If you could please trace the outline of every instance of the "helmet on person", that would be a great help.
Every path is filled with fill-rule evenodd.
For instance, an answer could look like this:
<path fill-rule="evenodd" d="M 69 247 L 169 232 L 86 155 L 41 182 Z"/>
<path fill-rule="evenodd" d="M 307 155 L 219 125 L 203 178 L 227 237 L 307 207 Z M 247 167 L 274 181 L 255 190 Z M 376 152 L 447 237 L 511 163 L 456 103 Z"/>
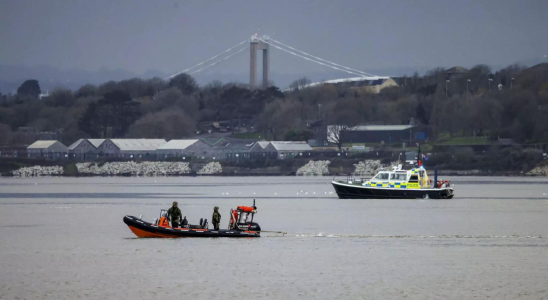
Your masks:
<path fill-rule="evenodd" d="M 218 211 L 219 207 L 217 206 L 215 206 L 214 209 L 214 211 Z"/>
<path fill-rule="evenodd" d="M 173 201 L 173 204 L 171 205 L 176 206 L 178 205 L 178 202 L 177 201 Z"/>

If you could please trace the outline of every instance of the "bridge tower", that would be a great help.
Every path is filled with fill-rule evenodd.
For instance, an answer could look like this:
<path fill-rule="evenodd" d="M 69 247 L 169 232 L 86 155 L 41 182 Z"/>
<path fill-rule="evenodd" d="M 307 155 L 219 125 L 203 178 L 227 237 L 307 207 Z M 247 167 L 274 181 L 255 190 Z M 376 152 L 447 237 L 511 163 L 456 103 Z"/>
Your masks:
<path fill-rule="evenodd" d="M 263 78 L 262 87 L 264 88 L 268 87 L 269 77 L 270 62 L 269 55 L 270 54 L 268 41 L 269 37 L 267 36 L 263 36 L 260 38 L 255 35 L 253 35 L 250 40 L 250 80 L 249 84 L 251 89 L 255 89 L 257 84 L 257 50 L 262 50 L 263 54 L 262 56 L 263 60 Z M 262 41 L 268 42 L 266 43 Z"/>

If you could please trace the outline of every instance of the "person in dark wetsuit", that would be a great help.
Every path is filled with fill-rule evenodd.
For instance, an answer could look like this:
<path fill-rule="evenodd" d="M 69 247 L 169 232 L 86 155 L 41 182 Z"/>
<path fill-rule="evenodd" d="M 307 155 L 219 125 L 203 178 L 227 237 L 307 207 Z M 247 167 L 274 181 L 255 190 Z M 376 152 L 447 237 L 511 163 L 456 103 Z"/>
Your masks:
<path fill-rule="evenodd" d="M 221 215 L 218 210 L 219 210 L 219 207 L 215 205 L 214 210 L 212 217 L 212 222 L 214 226 L 214 230 L 219 230 L 220 221 L 221 219 Z"/>
<path fill-rule="evenodd" d="M 178 207 L 178 203 L 175 201 L 174 201 L 172 206 L 169 210 L 168 208 L 167 215 L 168 219 L 171 221 L 172 227 L 173 228 L 178 228 L 180 223 L 180 221 L 182 218 L 182 213 L 180 209 Z"/>

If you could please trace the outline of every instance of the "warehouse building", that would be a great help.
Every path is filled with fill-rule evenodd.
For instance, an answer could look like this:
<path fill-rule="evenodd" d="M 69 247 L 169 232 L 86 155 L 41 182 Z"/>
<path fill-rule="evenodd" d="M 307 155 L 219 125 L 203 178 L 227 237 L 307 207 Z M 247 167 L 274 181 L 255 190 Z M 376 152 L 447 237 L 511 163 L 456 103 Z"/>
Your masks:
<path fill-rule="evenodd" d="M 60 142 L 56 140 L 39 140 L 27 147 L 27 153 L 28 157 L 35 158 L 41 157 L 42 158 L 55 159 L 59 159 L 64 158 L 67 153 L 68 148 Z"/>
<path fill-rule="evenodd" d="M 99 146 L 95 152 L 101 157 L 109 157 L 132 158 L 156 158 L 156 150 L 163 145 L 166 144 L 166 140 L 162 139 L 107 139 Z"/>
<path fill-rule="evenodd" d="M 96 147 L 90 142 L 86 139 L 79 139 L 68 147 L 68 155 L 70 159 L 74 159 L 83 160 L 85 156 L 86 153 L 96 150 Z"/>
<path fill-rule="evenodd" d="M 205 142 L 213 147 L 213 156 L 216 159 L 227 160 L 231 160 L 246 159 L 251 157 L 250 152 L 251 148 L 255 145 L 256 141 L 247 139 L 242 139 L 232 138 L 224 137 L 226 138 L 214 139 L 210 139 L 202 138 L 201 140 Z"/>
<path fill-rule="evenodd" d="M 307 142 L 301 141 L 272 141 L 265 147 L 264 152 L 271 153 L 275 153 L 278 159 L 283 159 L 292 158 L 298 156 L 308 156 L 308 154 L 312 149 Z"/>
<path fill-rule="evenodd" d="M 190 139 L 188 140 L 172 140 L 161 146 L 156 150 L 157 155 L 159 159 L 163 159 L 171 157 L 205 157 L 209 158 L 214 156 L 214 150 L 212 146 L 201 140 L 195 139 Z"/>
<path fill-rule="evenodd" d="M 74 159 L 81 160 L 97 158 L 97 156 L 95 152 L 100 145 L 106 140 L 104 139 L 80 139 L 68 147 L 68 154 L 69 158 Z"/>
<path fill-rule="evenodd" d="M 271 143 L 268 141 L 256 141 L 250 150 L 250 157 L 253 158 L 260 159 L 273 158 L 273 159 L 277 158 L 277 156 L 276 152 L 268 152 L 264 149 Z"/>
<path fill-rule="evenodd" d="M 257 141 L 252 147 L 250 150 L 252 152 L 264 152 L 264 149 L 271 143 L 268 141 Z"/>

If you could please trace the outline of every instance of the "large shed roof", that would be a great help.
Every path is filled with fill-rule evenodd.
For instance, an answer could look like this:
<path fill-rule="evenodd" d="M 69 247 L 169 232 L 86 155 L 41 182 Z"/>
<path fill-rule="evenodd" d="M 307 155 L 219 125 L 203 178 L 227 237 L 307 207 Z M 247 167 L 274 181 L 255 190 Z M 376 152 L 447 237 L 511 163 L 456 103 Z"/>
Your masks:
<path fill-rule="evenodd" d="M 268 144 L 271 142 L 267 141 L 258 141 L 257 144 L 263 149 L 268 146 Z"/>
<path fill-rule="evenodd" d="M 78 140 L 69 146 L 68 145 L 68 150 L 73 150 L 81 144 L 84 140 L 85 139 L 80 139 Z"/>
<path fill-rule="evenodd" d="M 38 140 L 26 148 L 29 149 L 45 149 L 53 151 L 57 151 L 62 152 L 67 150 L 66 146 L 60 142 L 55 140 Z"/>
<path fill-rule="evenodd" d="M 269 143 L 277 150 L 280 151 L 310 151 L 313 149 L 306 142 L 292 141 L 273 141 Z"/>
<path fill-rule="evenodd" d="M 96 148 L 97 148 L 106 140 L 104 139 L 88 139 L 89 142 Z"/>
<path fill-rule="evenodd" d="M 198 139 L 191 139 L 187 140 L 171 140 L 158 148 L 158 150 L 183 150 L 190 146 L 199 141 Z"/>
<path fill-rule="evenodd" d="M 153 151 L 158 149 L 158 148 L 167 142 L 163 139 L 110 139 L 110 141 L 116 145 L 121 151 Z"/>
<path fill-rule="evenodd" d="M 216 137 L 210 137 L 206 138 L 203 138 L 199 139 L 211 146 L 218 146 L 223 145 L 227 143 L 227 139 L 223 137 L 220 138 Z"/>
<path fill-rule="evenodd" d="M 239 151 L 247 151 L 251 149 L 255 144 L 255 142 L 253 141 L 237 141 L 232 140 L 234 141 L 227 141 L 227 143 L 221 146 L 215 148 L 218 148 L 216 149 Z"/>
<path fill-rule="evenodd" d="M 414 125 L 361 125 L 353 127 L 346 129 L 349 131 L 391 131 L 406 130 L 415 127 Z"/>

